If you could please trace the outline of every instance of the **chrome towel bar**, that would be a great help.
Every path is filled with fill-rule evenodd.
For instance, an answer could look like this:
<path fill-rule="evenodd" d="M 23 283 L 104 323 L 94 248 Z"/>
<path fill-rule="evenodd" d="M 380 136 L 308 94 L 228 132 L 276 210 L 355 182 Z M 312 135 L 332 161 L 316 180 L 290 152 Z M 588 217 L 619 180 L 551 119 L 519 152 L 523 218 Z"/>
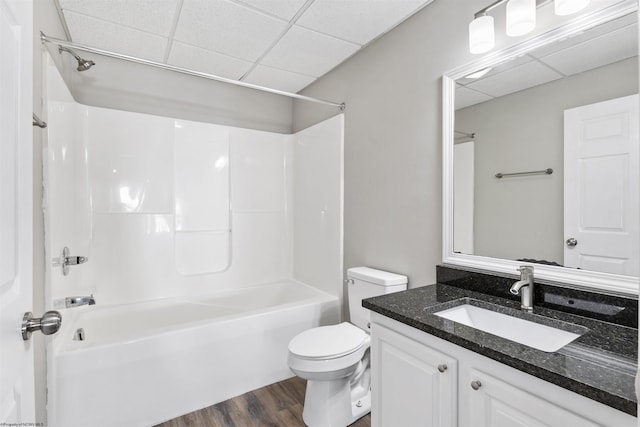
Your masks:
<path fill-rule="evenodd" d="M 549 168 L 548 168 L 544 170 L 534 171 L 523 172 L 511 173 L 499 173 L 495 174 L 496 178 L 500 179 L 504 177 L 522 176 L 535 175 L 549 175 L 553 173 L 553 169 Z"/>

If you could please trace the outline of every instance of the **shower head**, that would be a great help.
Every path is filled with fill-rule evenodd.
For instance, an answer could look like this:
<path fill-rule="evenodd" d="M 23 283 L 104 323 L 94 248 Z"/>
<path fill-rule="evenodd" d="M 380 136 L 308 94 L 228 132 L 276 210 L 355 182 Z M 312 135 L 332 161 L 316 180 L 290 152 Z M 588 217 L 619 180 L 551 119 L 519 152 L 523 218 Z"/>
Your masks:
<path fill-rule="evenodd" d="M 66 52 L 70 53 L 78 62 L 78 64 L 77 71 L 81 71 L 79 72 L 85 71 L 89 69 L 96 64 L 95 63 L 95 62 L 91 60 L 87 60 L 82 58 L 74 51 L 72 49 L 61 46 L 59 46 L 59 53 Z"/>
<path fill-rule="evenodd" d="M 85 71 L 89 69 L 96 64 L 95 63 L 93 60 L 86 60 L 82 59 L 78 61 L 78 64 L 77 71 Z"/>

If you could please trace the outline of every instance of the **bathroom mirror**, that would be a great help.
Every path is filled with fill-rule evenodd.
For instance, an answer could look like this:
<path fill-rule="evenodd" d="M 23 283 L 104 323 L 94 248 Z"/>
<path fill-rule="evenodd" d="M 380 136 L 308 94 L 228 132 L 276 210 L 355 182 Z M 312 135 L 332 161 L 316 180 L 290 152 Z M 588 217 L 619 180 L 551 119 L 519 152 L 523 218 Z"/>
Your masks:
<path fill-rule="evenodd" d="M 637 1 L 622 1 L 615 5 L 572 20 L 561 26 L 513 47 L 493 53 L 443 75 L 443 263 L 517 275 L 516 268 L 523 264 L 534 265 L 536 278 L 604 292 L 637 295 L 640 266 L 638 195 L 638 46 Z M 609 153 L 592 147 L 615 148 Z"/>

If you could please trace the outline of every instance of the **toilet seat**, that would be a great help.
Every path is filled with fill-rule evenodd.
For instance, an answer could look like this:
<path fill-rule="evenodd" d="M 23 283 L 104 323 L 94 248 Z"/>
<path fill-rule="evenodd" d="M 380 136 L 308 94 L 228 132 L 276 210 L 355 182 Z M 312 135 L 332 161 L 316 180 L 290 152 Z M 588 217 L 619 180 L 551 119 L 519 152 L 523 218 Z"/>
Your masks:
<path fill-rule="evenodd" d="M 364 345 L 368 344 L 369 340 L 368 334 L 359 328 L 347 322 L 344 322 L 336 325 L 323 326 L 310 329 L 303 332 L 294 337 L 289 344 L 289 352 L 297 358 L 309 360 L 323 360 L 339 358 L 346 356 L 357 351 Z"/>

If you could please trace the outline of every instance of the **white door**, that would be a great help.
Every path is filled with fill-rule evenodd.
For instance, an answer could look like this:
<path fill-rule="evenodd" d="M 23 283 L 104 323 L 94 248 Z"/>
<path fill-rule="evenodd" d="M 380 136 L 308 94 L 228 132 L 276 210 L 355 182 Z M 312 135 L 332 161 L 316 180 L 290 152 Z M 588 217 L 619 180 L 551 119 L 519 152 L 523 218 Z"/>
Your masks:
<path fill-rule="evenodd" d="M 594 271 L 634 276 L 640 275 L 639 224 L 639 159 L 638 94 L 567 110 L 564 116 L 565 135 L 564 182 L 564 241 L 564 265 Z"/>
<path fill-rule="evenodd" d="M 31 0 L 0 0 L 0 425 L 31 425 L 35 422 L 34 383 L 32 341 L 23 341 L 20 331 L 23 314 L 31 310 L 32 302 L 32 69 L 32 13 L 33 5 Z"/>
<path fill-rule="evenodd" d="M 474 254 L 474 145 L 474 141 L 468 141 L 463 143 L 455 143 L 454 148 L 454 247 L 453 252 L 467 254 Z"/>

